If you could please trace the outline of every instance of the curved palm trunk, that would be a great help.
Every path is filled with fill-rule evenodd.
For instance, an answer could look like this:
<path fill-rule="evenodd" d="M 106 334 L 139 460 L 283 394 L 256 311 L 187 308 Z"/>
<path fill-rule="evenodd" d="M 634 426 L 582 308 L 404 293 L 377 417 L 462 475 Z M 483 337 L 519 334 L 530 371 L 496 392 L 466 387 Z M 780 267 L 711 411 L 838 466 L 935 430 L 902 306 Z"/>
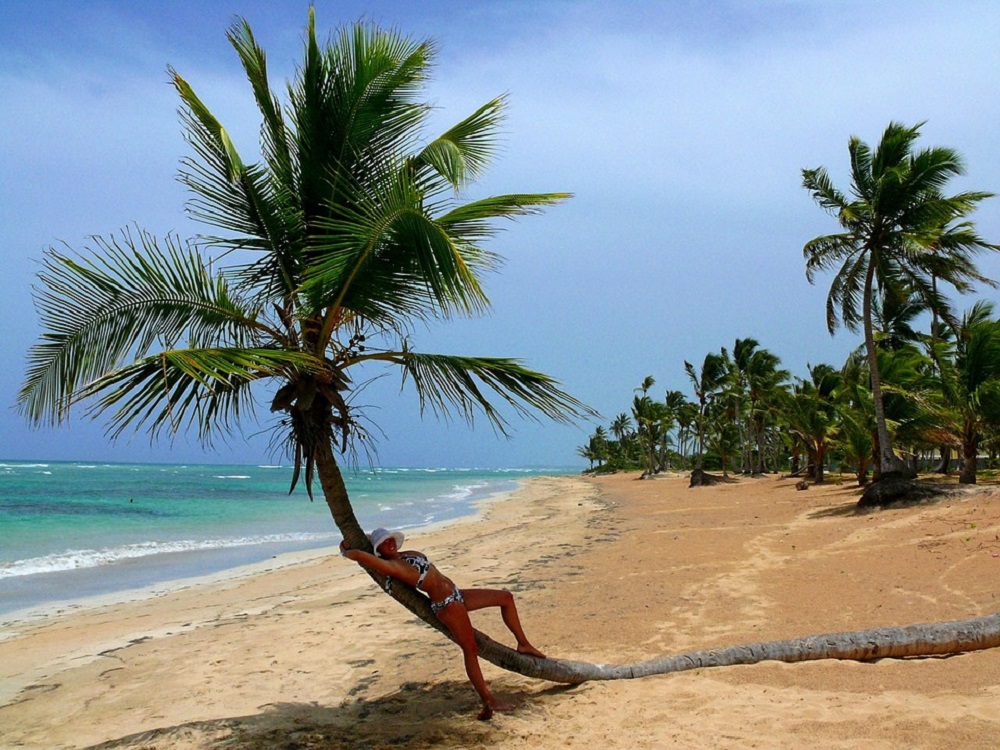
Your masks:
<path fill-rule="evenodd" d="M 369 539 L 357 520 L 349 500 L 348 492 L 329 440 L 320 440 L 316 450 L 316 466 L 324 496 L 335 523 L 345 539 L 356 549 L 372 551 Z M 481 657 L 502 668 L 527 676 L 559 682 L 579 682 L 583 680 L 553 678 L 547 671 L 548 663 L 555 660 L 543 660 L 521 654 L 494 641 L 476 630 L 476 638 Z M 413 614 L 450 639 L 454 640 L 450 632 L 431 611 L 429 600 L 415 589 L 395 581 L 390 595 Z M 385 577 L 378 573 L 365 569 L 368 574 L 380 587 L 384 587 Z M 564 674 L 558 670 L 553 674 Z"/>
<path fill-rule="evenodd" d="M 878 659 L 952 654 L 1000 646 L 1000 613 L 989 616 L 961 621 L 818 635 L 788 640 L 753 643 L 657 658 L 632 665 L 596 665 L 580 662 L 549 660 L 559 666 L 558 677 L 544 678 L 560 682 L 581 682 L 589 680 L 631 679 L 701 668 L 757 663 L 770 660 L 788 663 L 824 659 L 867 661 Z"/>

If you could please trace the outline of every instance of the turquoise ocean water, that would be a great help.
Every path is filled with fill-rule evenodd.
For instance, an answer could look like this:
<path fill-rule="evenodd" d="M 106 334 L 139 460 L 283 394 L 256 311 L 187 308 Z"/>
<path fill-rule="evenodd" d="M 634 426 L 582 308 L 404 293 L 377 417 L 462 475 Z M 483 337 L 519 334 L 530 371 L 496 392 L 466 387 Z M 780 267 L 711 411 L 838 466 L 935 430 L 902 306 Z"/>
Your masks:
<path fill-rule="evenodd" d="M 340 537 L 320 493 L 312 503 L 301 489 L 289 496 L 290 467 L 273 466 L 183 465 L 0 461 L 0 615 L 45 604 L 121 592 L 212 573 L 268 559 L 280 553 L 338 545 Z M 412 529 L 470 514 L 476 501 L 518 487 L 518 481 L 533 476 L 570 473 L 573 469 L 381 469 L 344 474 L 361 526 Z"/>

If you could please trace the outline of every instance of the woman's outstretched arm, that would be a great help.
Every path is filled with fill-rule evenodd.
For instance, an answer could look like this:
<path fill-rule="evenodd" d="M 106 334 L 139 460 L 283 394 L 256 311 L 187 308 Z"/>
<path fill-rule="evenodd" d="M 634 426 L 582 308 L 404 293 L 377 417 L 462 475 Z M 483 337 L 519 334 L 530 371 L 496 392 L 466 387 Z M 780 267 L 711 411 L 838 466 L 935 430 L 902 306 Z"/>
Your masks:
<path fill-rule="evenodd" d="M 351 548 L 344 539 L 340 544 L 341 554 L 346 558 L 356 562 L 364 567 L 401 580 L 412 585 L 416 578 L 415 571 L 408 565 L 398 560 L 386 560 L 373 554 Z"/>

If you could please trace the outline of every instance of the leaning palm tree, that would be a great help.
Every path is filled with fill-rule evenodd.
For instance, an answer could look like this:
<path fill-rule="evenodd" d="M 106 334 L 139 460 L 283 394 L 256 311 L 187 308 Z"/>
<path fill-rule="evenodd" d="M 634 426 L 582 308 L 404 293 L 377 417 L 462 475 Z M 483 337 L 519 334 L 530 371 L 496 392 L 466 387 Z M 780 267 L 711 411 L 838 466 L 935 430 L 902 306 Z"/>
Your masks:
<path fill-rule="evenodd" d="M 833 185 L 825 168 L 803 170 L 803 184 L 819 205 L 836 216 L 844 232 L 815 238 L 804 246 L 807 277 L 811 283 L 819 271 L 838 269 L 827 298 L 827 322 L 831 335 L 841 322 L 852 332 L 863 326 L 874 403 L 882 477 L 898 476 L 906 470 L 902 461 L 895 455 L 884 412 L 882 387 L 873 328 L 873 298 L 898 280 L 945 315 L 949 312 L 937 290 L 937 282 L 947 282 L 960 292 L 968 291 L 974 282 L 984 282 L 972 259 L 980 251 L 1000 249 L 982 240 L 966 219 L 990 193 L 968 192 L 947 196 L 941 192 L 951 178 L 965 173 L 962 160 L 955 150 L 938 147 L 913 150 L 921 125 L 907 127 L 893 121 L 886 129 L 875 151 L 857 137 L 850 138 L 851 190 L 848 196 Z"/>
<path fill-rule="evenodd" d="M 578 455 L 589 461 L 589 470 L 593 470 L 595 461 L 599 458 L 597 450 L 595 450 L 594 441 L 593 437 L 591 437 L 587 444 L 577 447 L 576 451 Z"/>
<path fill-rule="evenodd" d="M 310 9 L 303 62 L 282 104 L 269 85 L 265 57 L 246 21 L 236 21 L 227 34 L 241 61 L 262 118 L 260 163 L 245 162 L 223 126 L 180 73 L 170 70 L 192 156 L 183 162 L 181 178 L 194 195 L 188 210 L 218 232 L 194 244 L 137 230 L 97 240 L 87 254 L 50 250 L 42 264 L 36 300 L 44 332 L 29 354 L 28 372 L 19 397 L 20 410 L 34 423 L 61 423 L 76 404 L 107 420 L 112 438 L 145 429 L 153 436 L 191 428 L 206 443 L 236 427 L 251 412 L 260 387 L 271 385 L 270 411 L 279 415 L 275 432 L 293 459 L 292 488 L 302 481 L 311 496 L 316 478 L 338 528 L 353 548 L 371 549 L 350 502 L 340 468 L 369 442 L 371 426 L 357 397 L 377 366 L 394 366 L 414 385 L 421 407 L 442 415 L 482 416 L 503 434 L 512 414 L 541 415 L 564 421 L 593 413 L 549 378 L 512 359 L 417 352 L 410 338 L 414 323 L 481 313 L 490 306 L 481 281 L 499 261 L 483 244 L 496 230 L 496 221 L 534 213 L 567 197 L 564 193 L 502 195 L 461 203 L 458 194 L 480 175 L 494 153 L 505 100 L 492 100 L 437 138 L 426 139 L 422 129 L 430 107 L 419 100 L 434 48 L 363 23 L 346 28 L 327 45 L 319 45 Z M 416 592 L 400 587 L 396 597 L 432 625 L 440 624 Z"/>
<path fill-rule="evenodd" d="M 90 254 L 50 251 L 43 262 L 36 300 L 44 332 L 29 354 L 28 373 L 19 395 L 20 411 L 35 423 L 61 423 L 75 404 L 107 419 L 112 437 L 145 429 L 154 436 L 191 427 L 205 442 L 231 431 L 252 410 L 254 385 L 273 383 L 272 411 L 281 415 L 277 427 L 294 458 L 293 486 L 301 478 L 309 491 L 315 476 L 339 529 L 354 548 L 371 549 L 354 515 L 337 460 L 366 435 L 363 410 L 355 401 L 363 368 L 381 363 L 398 366 L 414 382 L 421 404 L 439 413 L 482 414 L 501 432 L 508 422 L 488 396 L 489 392 L 519 413 L 539 413 L 562 421 L 593 413 L 549 378 L 509 359 L 416 353 L 408 337 L 411 323 L 484 310 L 488 304 L 480 279 L 497 261 L 480 243 L 493 232 L 493 220 L 531 213 L 563 198 L 563 194 L 509 195 L 454 205 L 452 195 L 480 172 L 492 152 L 503 101 L 491 102 L 438 138 L 419 146 L 419 127 L 428 108 L 416 101 L 433 48 L 363 24 L 350 27 L 325 49 L 316 44 L 314 14 L 310 11 L 304 60 L 283 108 L 268 83 L 264 56 L 245 21 L 234 24 L 228 36 L 241 58 L 263 118 L 261 163 L 245 164 L 224 128 L 176 71 L 172 75 L 195 156 L 186 163 L 182 178 L 193 191 L 192 214 L 226 234 L 205 238 L 205 245 L 222 250 L 232 266 L 216 271 L 199 246 L 138 231 L 96 241 Z M 564 682 L 625 676 L 606 667 L 526 657 L 477 634 L 481 655 L 498 665 L 531 676 Z M 424 597 L 399 584 L 391 594 L 429 624 L 444 631 Z"/>

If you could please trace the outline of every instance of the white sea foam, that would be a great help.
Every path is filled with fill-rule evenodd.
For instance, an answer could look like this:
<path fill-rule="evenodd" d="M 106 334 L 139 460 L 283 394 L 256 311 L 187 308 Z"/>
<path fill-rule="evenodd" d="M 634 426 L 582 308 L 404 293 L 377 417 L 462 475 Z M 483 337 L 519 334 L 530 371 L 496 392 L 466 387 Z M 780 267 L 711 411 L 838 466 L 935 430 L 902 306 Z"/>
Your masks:
<path fill-rule="evenodd" d="M 110 565 L 126 560 L 168 553 L 200 551 L 275 543 L 333 541 L 337 535 L 330 533 L 303 533 L 296 533 L 199 540 L 181 540 L 165 542 L 146 542 L 96 550 L 89 549 L 69 550 L 40 557 L 0 563 L 0 579 Z"/>
<path fill-rule="evenodd" d="M 249 479 L 252 478 L 248 475 L 216 475 L 215 478 L 220 479 Z"/>
<path fill-rule="evenodd" d="M 478 490 L 483 489 L 489 485 L 485 482 L 477 483 L 463 485 L 458 485 L 454 486 L 453 491 L 444 495 L 444 498 L 451 501 L 459 501 L 468 498 Z"/>

